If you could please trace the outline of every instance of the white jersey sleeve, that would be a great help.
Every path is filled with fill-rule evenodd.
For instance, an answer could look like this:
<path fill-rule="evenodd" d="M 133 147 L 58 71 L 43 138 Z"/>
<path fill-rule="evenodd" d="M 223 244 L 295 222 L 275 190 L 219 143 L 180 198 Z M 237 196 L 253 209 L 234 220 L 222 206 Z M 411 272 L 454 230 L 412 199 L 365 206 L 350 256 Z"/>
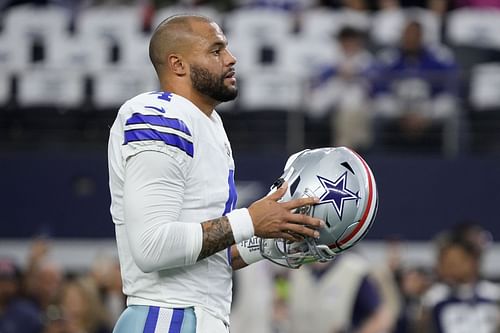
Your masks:
<path fill-rule="evenodd" d="M 121 108 L 118 115 L 120 119 L 111 130 L 111 136 L 116 135 L 120 145 L 120 151 L 123 179 L 123 216 L 127 226 L 126 231 L 131 253 L 138 267 L 146 273 L 195 263 L 201 250 L 202 242 L 202 229 L 199 223 L 184 223 L 179 221 L 186 179 L 194 153 L 193 137 L 188 125 L 190 119 L 174 108 L 168 110 L 168 117 L 166 113 L 167 104 L 155 96 L 147 96 L 135 98 L 125 103 Z"/>
<path fill-rule="evenodd" d="M 194 223 L 183 223 L 178 221 L 179 213 L 182 204 L 184 183 L 183 170 L 175 159 L 165 153 L 152 150 L 153 151 L 144 151 L 131 157 L 126 163 L 125 169 L 124 206 L 125 219 L 128 225 L 127 231 L 131 252 L 138 267 L 145 272 L 150 272 L 175 267 L 194 264 L 197 260 L 202 246 L 202 229 L 200 224 Z"/>
<path fill-rule="evenodd" d="M 122 155 L 126 160 L 131 157 L 142 151 L 156 151 L 164 153 L 172 157 L 180 165 L 184 168 L 192 158 L 194 154 L 194 147 L 192 134 L 185 120 L 181 119 L 182 113 L 172 110 L 177 117 L 168 117 L 161 113 L 166 113 L 164 106 L 146 105 L 139 100 L 133 100 L 123 105 L 122 115 L 124 119 Z"/>

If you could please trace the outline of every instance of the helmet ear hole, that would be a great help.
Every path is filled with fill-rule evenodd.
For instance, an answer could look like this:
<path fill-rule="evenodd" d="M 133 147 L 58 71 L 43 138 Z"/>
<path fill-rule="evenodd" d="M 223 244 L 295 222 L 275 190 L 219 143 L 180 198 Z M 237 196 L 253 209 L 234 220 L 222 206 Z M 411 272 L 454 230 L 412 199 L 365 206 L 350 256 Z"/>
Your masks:
<path fill-rule="evenodd" d="M 273 190 L 273 188 L 277 189 L 281 187 L 284 184 L 285 180 L 285 179 L 281 177 L 279 178 L 275 181 L 271 187 Z"/>

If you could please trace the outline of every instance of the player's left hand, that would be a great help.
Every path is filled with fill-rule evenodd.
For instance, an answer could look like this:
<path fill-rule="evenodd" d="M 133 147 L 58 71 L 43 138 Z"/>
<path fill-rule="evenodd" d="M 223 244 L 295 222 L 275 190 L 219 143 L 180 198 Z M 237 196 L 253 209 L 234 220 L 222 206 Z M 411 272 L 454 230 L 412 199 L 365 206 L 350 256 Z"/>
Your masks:
<path fill-rule="evenodd" d="M 319 198 L 309 197 L 295 199 L 285 202 L 279 202 L 287 191 L 288 185 L 286 182 L 274 192 L 259 200 L 253 203 L 248 209 L 254 225 L 254 234 L 262 238 L 282 238 L 291 241 L 297 241 L 302 240 L 302 237 L 307 236 L 315 238 L 319 237 L 318 229 L 325 226 L 324 221 L 313 217 L 295 212 L 299 208 L 304 206 L 318 204 Z"/>

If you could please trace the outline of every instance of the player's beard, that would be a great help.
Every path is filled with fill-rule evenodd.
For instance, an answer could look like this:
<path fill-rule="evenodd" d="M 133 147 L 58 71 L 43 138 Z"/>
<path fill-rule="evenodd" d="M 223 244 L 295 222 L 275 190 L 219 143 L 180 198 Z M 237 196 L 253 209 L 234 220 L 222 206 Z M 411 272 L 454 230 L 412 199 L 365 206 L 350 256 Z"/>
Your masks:
<path fill-rule="evenodd" d="M 238 90 L 235 86 L 231 87 L 226 86 L 224 82 L 227 73 L 220 76 L 210 73 L 207 69 L 200 67 L 196 65 L 191 65 L 190 70 L 190 75 L 193 86 L 197 91 L 219 102 L 224 102 L 234 100 L 238 94 Z"/>

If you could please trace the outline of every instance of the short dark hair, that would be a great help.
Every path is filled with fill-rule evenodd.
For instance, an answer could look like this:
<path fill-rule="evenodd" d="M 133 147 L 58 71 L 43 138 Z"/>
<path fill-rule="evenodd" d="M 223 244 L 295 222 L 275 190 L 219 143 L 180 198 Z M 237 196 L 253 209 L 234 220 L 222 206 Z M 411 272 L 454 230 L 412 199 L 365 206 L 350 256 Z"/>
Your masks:
<path fill-rule="evenodd" d="M 440 245 L 440 251 L 441 253 L 446 250 L 453 247 L 458 247 L 462 249 L 466 254 L 475 259 L 479 260 L 481 256 L 481 251 L 476 244 L 468 240 L 461 237 L 457 237 L 451 236 L 450 238 L 444 239 Z"/>

